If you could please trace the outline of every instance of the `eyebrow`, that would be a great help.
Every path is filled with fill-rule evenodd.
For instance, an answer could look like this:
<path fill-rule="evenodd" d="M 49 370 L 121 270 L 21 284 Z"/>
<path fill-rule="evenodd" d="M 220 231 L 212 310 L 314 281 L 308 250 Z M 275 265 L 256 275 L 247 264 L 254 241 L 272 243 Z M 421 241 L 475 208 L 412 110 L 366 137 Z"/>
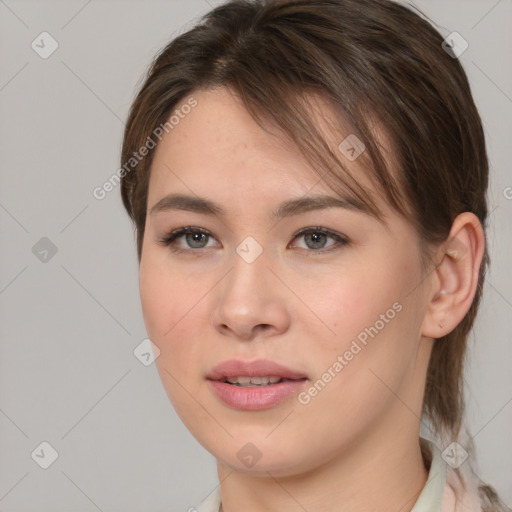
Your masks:
<path fill-rule="evenodd" d="M 304 213 L 310 211 L 331 208 L 335 207 L 358 211 L 371 215 L 370 209 L 360 201 L 346 197 L 334 197 L 326 195 L 318 195 L 314 196 L 306 196 L 295 199 L 288 200 L 280 204 L 278 208 L 270 213 L 271 220 L 279 220 L 283 218 Z M 197 196 L 191 196 L 183 194 L 169 194 L 161 199 L 149 209 L 149 214 L 154 215 L 158 213 L 173 210 L 181 210 L 222 217 L 226 217 L 226 211 L 218 204 L 208 199 Z"/>

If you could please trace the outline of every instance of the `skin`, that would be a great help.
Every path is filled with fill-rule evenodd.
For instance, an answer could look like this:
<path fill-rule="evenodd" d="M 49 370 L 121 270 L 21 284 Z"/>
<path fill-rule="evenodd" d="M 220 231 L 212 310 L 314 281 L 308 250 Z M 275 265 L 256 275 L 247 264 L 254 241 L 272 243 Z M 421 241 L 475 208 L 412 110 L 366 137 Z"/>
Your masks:
<path fill-rule="evenodd" d="M 228 88 L 196 92 L 197 106 L 162 139 L 155 151 L 148 193 L 148 210 L 140 268 L 140 289 L 143 313 L 149 337 L 161 352 L 156 362 L 165 389 L 180 418 L 200 443 L 216 457 L 224 511 L 331 510 L 390 510 L 410 511 L 427 478 L 418 442 L 426 369 L 434 340 L 451 331 L 465 315 L 475 294 L 478 267 L 483 253 L 483 233 L 476 217 L 468 212 L 457 217 L 447 242 L 436 253 L 437 266 L 427 273 L 421 268 L 417 233 L 408 221 L 396 213 L 375 193 L 376 201 L 385 214 L 386 225 L 365 213 L 340 207 L 303 212 L 276 222 L 268 214 L 286 200 L 323 193 L 335 196 L 283 134 L 279 138 L 262 130 Z M 238 411 L 223 404 L 213 393 L 204 377 L 215 365 L 228 359 L 270 359 L 307 374 L 306 389 L 316 382 L 366 327 L 372 326 L 397 301 L 403 308 L 308 404 L 299 403 L 296 396 L 264 411 Z M 151 208 L 170 192 L 210 198 L 226 210 L 225 217 L 175 209 L 151 213 Z M 199 226 L 211 234 L 204 249 L 183 236 L 167 247 L 158 241 L 181 226 Z M 328 251 L 320 254 L 308 236 L 293 237 L 300 229 L 320 226 L 348 238 L 348 244 L 340 244 L 328 236 L 319 239 Z M 253 263 L 247 263 L 235 250 L 248 235 L 254 238 L 264 251 Z M 262 458 L 250 469 L 236 455 L 248 441 L 256 446 Z M 356 160 L 347 166 L 370 191 L 375 191 Z M 323 127 L 334 148 L 349 134 Z M 326 104 L 314 103 L 320 125 L 329 115 Z"/>

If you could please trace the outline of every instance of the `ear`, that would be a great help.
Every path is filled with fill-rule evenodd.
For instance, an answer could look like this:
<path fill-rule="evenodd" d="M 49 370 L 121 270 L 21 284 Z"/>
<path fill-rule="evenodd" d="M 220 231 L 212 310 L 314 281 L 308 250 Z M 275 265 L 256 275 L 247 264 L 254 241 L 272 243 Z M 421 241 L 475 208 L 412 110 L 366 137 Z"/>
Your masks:
<path fill-rule="evenodd" d="M 441 245 L 435 260 L 440 262 L 431 277 L 432 286 L 427 298 L 428 302 L 427 309 L 422 328 L 422 335 L 431 338 L 440 338 L 450 333 L 462 320 L 470 308 L 477 289 L 479 277 L 479 271 L 485 249 L 485 236 L 481 223 L 475 215 L 469 212 L 464 212 L 455 218 L 447 240 Z"/>

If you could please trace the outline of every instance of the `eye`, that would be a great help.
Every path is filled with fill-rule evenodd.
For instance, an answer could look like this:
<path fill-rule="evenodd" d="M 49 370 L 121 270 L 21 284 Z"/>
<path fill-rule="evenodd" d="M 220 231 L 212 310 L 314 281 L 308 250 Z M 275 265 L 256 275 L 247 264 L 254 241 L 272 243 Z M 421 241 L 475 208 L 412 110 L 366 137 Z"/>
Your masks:
<path fill-rule="evenodd" d="M 306 247 L 299 247 L 306 249 L 312 249 L 308 252 L 314 252 L 321 253 L 328 252 L 339 247 L 336 246 L 343 246 L 348 244 L 348 240 L 343 236 L 339 234 L 321 227 L 304 228 L 294 236 L 294 240 L 302 238 L 305 242 Z M 328 245 L 327 244 L 327 240 L 330 239 L 334 242 Z"/>
<path fill-rule="evenodd" d="M 172 250 L 176 252 L 191 252 L 190 249 L 195 250 L 207 248 L 213 246 L 208 244 L 213 239 L 213 235 L 208 231 L 198 227 L 189 226 L 178 228 L 158 240 L 161 245 L 172 247 Z M 298 247 L 301 249 L 306 249 L 308 252 L 321 253 L 329 252 L 349 243 L 345 237 L 337 233 L 321 227 L 310 227 L 302 230 L 294 235 L 293 240 L 302 238 L 305 242 L 305 247 Z M 182 239 L 185 245 L 177 243 Z M 327 243 L 330 238 L 333 242 L 329 244 Z"/>
<path fill-rule="evenodd" d="M 188 249 L 200 249 L 207 248 L 212 235 L 207 231 L 201 228 L 191 226 L 187 227 L 182 227 L 175 230 L 160 239 L 159 243 L 165 246 L 173 246 L 173 250 L 177 252 L 184 251 Z M 176 243 L 182 237 L 186 244 L 185 246 Z"/>

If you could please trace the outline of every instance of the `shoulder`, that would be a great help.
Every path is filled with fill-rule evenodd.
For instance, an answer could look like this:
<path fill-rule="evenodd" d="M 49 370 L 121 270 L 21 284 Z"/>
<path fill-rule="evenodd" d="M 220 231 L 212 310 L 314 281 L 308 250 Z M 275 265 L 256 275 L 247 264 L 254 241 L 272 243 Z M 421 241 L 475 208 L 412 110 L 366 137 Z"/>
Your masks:
<path fill-rule="evenodd" d="M 447 465 L 446 479 L 441 508 L 441 512 L 482 512 L 482 504 L 479 493 L 477 480 L 469 475 L 468 472 L 456 471 Z"/>
<path fill-rule="evenodd" d="M 446 451 L 442 452 L 434 440 L 420 437 L 420 444 L 426 467 L 429 469 L 429 480 L 424 491 L 428 496 L 429 505 L 426 509 L 444 512 L 512 512 L 507 506 L 502 505 L 499 499 L 490 487 L 484 485 L 474 472 L 469 460 L 455 466 L 449 463 L 451 459 L 449 455 L 443 455 Z M 431 478 L 434 482 L 430 483 Z"/>
<path fill-rule="evenodd" d="M 444 491 L 441 512 L 512 512 L 512 510 L 501 501 L 496 492 L 491 486 L 485 484 L 472 472 L 470 467 L 463 469 L 455 470 L 447 466 L 446 483 Z"/>

